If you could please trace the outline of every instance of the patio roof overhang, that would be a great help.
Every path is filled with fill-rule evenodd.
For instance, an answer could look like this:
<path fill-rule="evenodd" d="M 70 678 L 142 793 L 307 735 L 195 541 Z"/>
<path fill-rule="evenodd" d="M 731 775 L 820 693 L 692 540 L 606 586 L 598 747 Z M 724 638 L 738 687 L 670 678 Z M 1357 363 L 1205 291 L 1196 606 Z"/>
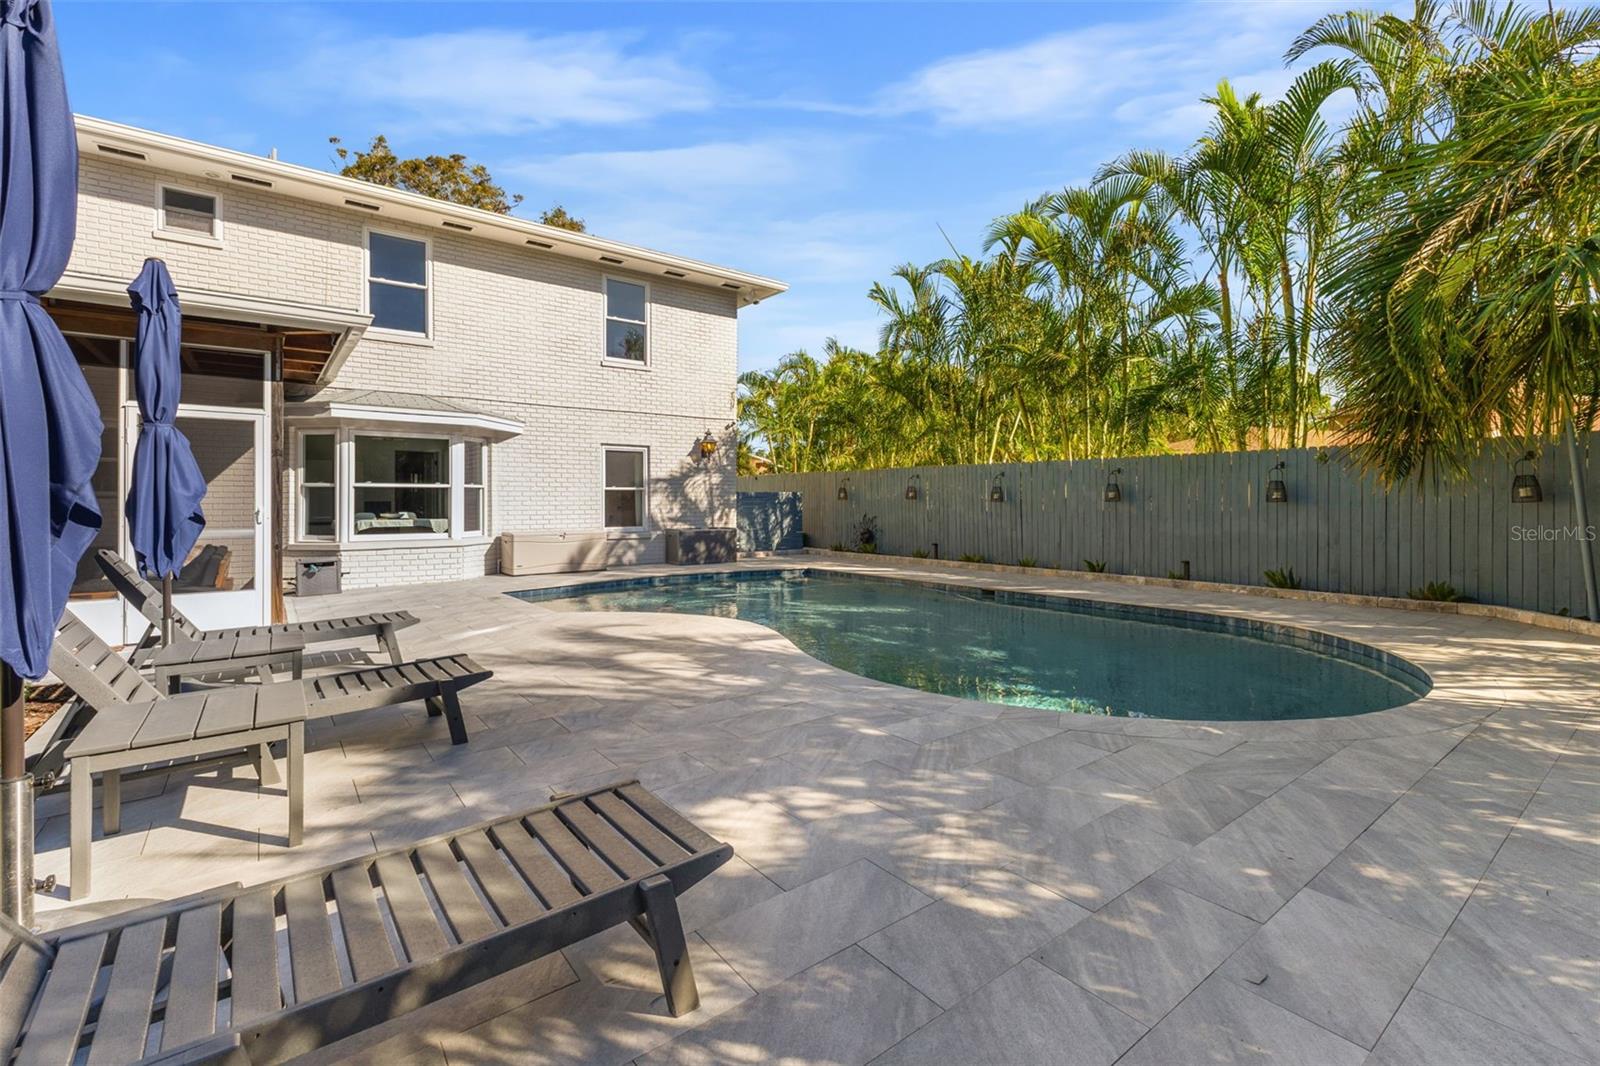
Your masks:
<path fill-rule="evenodd" d="M 312 395 L 287 398 L 284 409 L 285 420 L 298 422 L 319 421 L 365 424 L 392 424 L 406 427 L 467 430 L 491 439 L 504 439 L 522 434 L 524 426 L 518 421 L 467 407 L 453 401 L 429 395 L 373 389 L 328 388 Z"/>

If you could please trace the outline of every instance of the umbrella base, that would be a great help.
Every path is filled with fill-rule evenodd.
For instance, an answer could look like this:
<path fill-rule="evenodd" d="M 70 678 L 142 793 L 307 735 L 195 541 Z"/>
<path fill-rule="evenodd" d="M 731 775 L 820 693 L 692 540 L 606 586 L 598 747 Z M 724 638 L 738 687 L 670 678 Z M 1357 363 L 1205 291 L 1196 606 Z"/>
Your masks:
<path fill-rule="evenodd" d="M 25 928 L 32 928 L 34 917 L 34 801 L 32 776 L 26 774 L 18 778 L 0 780 L 0 910 Z"/>

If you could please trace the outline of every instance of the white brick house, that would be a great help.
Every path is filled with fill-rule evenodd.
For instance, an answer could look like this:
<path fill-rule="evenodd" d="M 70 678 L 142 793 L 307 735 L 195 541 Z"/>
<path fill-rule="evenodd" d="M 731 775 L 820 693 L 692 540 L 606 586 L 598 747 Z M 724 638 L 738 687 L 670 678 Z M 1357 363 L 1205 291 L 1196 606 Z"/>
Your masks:
<path fill-rule="evenodd" d="M 319 171 L 80 116 L 79 232 L 68 272 L 47 300 L 102 403 L 108 433 L 99 489 L 107 521 L 101 544 L 126 549 L 120 510 L 137 421 L 128 366 L 133 328 L 124 289 L 147 256 L 167 261 L 185 311 L 185 383 L 181 419 L 210 482 L 207 531 L 184 583 L 184 607 L 209 625 L 273 618 L 280 575 L 293 582 L 303 561 L 339 561 L 345 588 L 456 579 L 495 571 L 503 531 L 606 532 L 612 564 L 661 559 L 665 530 L 732 526 L 735 474 L 733 435 L 737 311 L 785 289 L 771 279 L 428 199 Z M 135 627 L 87 567 L 80 574 L 78 610 L 107 632 Z M 719 446 L 708 457 L 700 442 L 708 433 Z"/>

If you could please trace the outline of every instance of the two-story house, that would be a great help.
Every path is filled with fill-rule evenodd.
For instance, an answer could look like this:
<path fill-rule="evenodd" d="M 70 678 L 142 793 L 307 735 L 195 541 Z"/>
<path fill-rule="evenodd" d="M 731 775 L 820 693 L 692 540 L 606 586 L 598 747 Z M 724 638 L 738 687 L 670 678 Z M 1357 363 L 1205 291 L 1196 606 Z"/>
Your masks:
<path fill-rule="evenodd" d="M 184 383 L 179 418 L 208 480 L 206 531 L 179 580 L 179 605 L 206 626 L 257 624 L 280 615 L 282 589 L 309 563 L 338 562 L 345 589 L 459 579 L 495 572 L 502 531 L 604 533 L 611 564 L 661 560 L 664 530 L 732 526 L 735 501 L 734 403 L 737 311 L 785 289 L 768 278 L 444 202 L 312 169 L 81 116 L 78 237 L 68 271 L 47 300 L 99 400 L 106 430 L 98 491 L 106 521 L 100 544 L 127 550 L 123 505 L 138 419 L 130 373 L 134 321 L 124 289 L 148 256 L 167 261 L 184 307 Z M 141 629 L 85 562 L 73 607 L 108 637 L 131 638 Z"/>

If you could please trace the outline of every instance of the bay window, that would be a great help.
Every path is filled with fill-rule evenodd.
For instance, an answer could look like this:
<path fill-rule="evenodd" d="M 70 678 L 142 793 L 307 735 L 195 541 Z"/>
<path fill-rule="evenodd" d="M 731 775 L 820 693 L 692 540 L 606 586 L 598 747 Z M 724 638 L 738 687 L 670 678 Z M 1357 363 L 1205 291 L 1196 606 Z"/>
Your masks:
<path fill-rule="evenodd" d="M 305 429 L 300 432 L 299 503 L 299 539 L 306 541 L 339 541 L 349 544 L 377 544 L 399 538 L 441 540 L 483 537 L 487 528 L 488 446 L 482 439 L 378 429 L 347 428 L 343 429 Z"/>
<path fill-rule="evenodd" d="M 303 539 L 332 540 L 337 536 L 336 511 L 336 436 L 330 433 L 307 433 L 302 436 L 301 531 Z"/>
<path fill-rule="evenodd" d="M 358 434 L 354 437 L 353 530 L 356 537 L 420 533 L 446 534 L 450 529 L 449 439 L 445 438 L 395 437 Z"/>

